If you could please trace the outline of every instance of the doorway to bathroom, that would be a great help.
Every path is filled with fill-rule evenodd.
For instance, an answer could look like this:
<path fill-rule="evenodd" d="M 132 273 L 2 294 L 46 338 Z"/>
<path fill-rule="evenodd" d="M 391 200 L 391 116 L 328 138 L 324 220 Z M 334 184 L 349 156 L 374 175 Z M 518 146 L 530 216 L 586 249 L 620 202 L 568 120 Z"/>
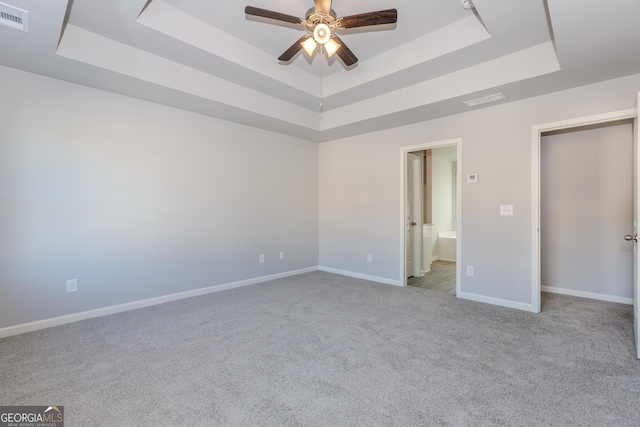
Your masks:
<path fill-rule="evenodd" d="M 445 292 L 456 296 L 460 288 L 459 277 L 460 241 L 460 179 L 461 139 L 456 139 L 403 148 L 402 155 L 402 165 L 403 181 L 402 222 L 403 276 L 401 284 Z"/>

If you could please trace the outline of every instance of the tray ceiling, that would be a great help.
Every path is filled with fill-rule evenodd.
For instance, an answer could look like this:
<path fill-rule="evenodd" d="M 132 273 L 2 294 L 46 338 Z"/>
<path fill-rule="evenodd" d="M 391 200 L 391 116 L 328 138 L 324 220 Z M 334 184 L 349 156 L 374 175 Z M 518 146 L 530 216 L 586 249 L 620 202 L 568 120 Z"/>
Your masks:
<path fill-rule="evenodd" d="M 301 52 L 288 64 L 279 63 L 277 57 L 304 33 L 304 27 L 245 16 L 244 7 L 248 5 L 302 17 L 314 2 L 296 0 L 284 3 L 271 0 L 250 0 L 246 3 L 193 0 L 5 0 L 8 4 L 29 12 L 29 33 L 0 26 L 0 64 L 273 131 L 319 142 L 469 111 L 464 101 L 502 92 L 507 96 L 501 103 L 640 72 L 640 57 L 635 53 L 640 35 L 640 3 L 630 0 L 568 2 L 564 0 L 525 0 L 514 2 L 475 0 L 475 10 L 465 10 L 459 0 L 396 0 L 335 0 L 332 6 L 339 16 L 392 8 L 398 9 L 398 23 L 391 25 L 344 31 L 339 35 L 360 60 L 355 66 L 347 68 L 337 59 Z"/>

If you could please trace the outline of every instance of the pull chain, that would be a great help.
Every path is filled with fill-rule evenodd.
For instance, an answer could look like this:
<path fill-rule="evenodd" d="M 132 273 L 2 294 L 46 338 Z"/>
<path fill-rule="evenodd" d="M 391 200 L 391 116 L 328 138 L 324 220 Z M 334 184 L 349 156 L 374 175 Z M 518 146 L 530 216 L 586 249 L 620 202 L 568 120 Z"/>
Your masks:
<path fill-rule="evenodd" d="M 323 72 L 322 74 L 323 68 L 323 46 L 321 43 L 320 48 L 320 53 L 319 57 L 320 61 L 320 111 L 322 114 L 323 110 Z"/>

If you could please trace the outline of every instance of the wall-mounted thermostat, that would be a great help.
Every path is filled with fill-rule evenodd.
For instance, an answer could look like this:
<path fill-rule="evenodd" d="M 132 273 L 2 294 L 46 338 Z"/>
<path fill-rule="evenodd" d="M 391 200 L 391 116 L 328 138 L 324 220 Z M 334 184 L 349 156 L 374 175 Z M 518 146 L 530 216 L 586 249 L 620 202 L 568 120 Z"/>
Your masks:
<path fill-rule="evenodd" d="M 478 183 L 478 174 L 471 174 L 467 175 L 467 183 L 472 184 Z"/>

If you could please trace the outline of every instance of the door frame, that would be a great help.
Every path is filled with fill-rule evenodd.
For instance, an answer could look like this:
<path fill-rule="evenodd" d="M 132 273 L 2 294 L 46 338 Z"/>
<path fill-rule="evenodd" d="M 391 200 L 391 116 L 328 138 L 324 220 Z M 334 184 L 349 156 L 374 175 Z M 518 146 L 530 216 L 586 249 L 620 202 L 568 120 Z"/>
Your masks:
<path fill-rule="evenodd" d="M 462 170 L 462 138 L 449 139 L 401 147 L 400 152 L 400 213 L 399 230 L 400 254 L 399 267 L 400 274 L 398 283 L 402 286 L 407 286 L 406 263 L 406 220 L 407 216 L 406 207 L 407 177 L 407 154 L 411 152 L 439 148 L 453 145 L 457 146 L 457 175 L 456 202 L 457 206 L 456 213 L 456 230 L 457 234 L 456 247 L 457 254 L 456 259 L 456 296 L 460 295 L 461 291 L 462 249 L 461 251 L 462 233 L 462 190 L 461 192 L 462 180 L 461 176 Z"/>
<path fill-rule="evenodd" d="M 531 230 L 532 256 L 531 264 L 532 268 L 531 303 L 532 311 L 538 313 L 541 311 L 541 282 L 540 225 L 540 173 L 541 139 L 543 133 L 554 131 L 563 130 L 624 120 L 633 119 L 637 117 L 635 109 L 627 109 L 612 112 L 554 122 L 532 126 L 532 226 Z"/>

